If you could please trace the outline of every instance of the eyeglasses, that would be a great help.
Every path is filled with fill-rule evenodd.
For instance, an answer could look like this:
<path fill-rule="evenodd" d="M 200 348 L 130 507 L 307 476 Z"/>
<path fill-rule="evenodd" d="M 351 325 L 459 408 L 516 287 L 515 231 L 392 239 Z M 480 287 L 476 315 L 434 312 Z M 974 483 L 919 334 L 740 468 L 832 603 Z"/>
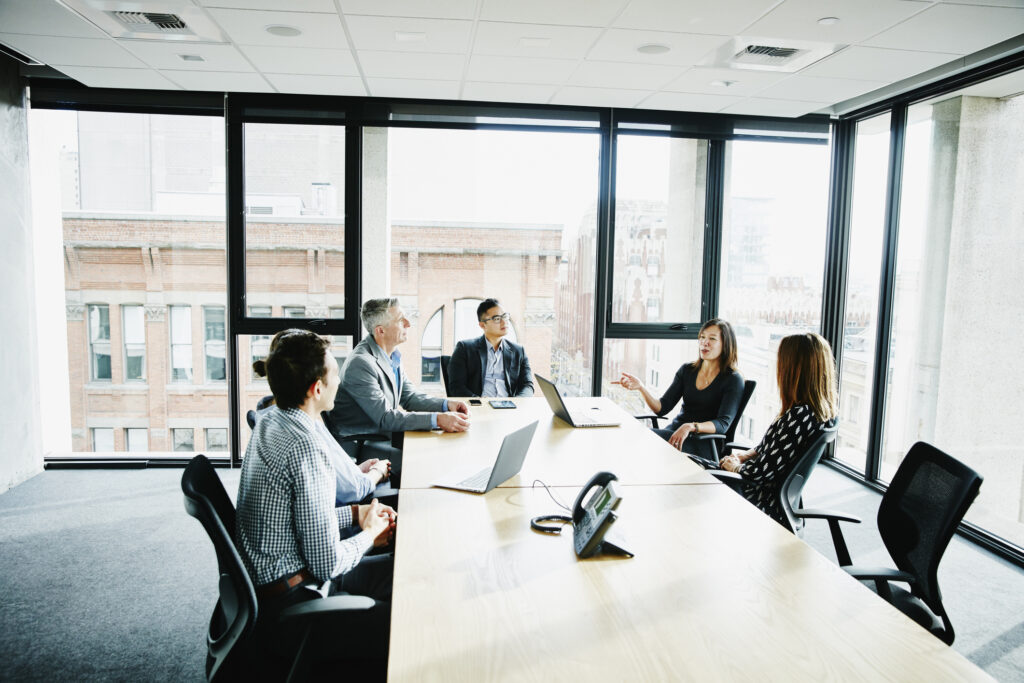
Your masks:
<path fill-rule="evenodd" d="M 489 318 L 486 318 L 481 321 L 485 323 L 492 322 L 497 323 L 501 321 L 508 321 L 511 319 L 511 315 L 508 313 L 504 313 L 502 314 L 493 316 Z"/>

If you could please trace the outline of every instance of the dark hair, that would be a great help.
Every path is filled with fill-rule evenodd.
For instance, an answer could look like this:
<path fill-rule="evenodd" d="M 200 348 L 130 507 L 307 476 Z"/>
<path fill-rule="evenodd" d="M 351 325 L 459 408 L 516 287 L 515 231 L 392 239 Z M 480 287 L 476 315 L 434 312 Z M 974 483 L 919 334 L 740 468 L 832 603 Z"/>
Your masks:
<path fill-rule="evenodd" d="M 799 403 L 809 405 L 819 422 L 825 422 L 837 416 L 836 373 L 832 350 L 827 340 L 814 332 L 786 336 L 781 341 L 778 349 L 777 370 L 777 381 L 782 405 L 780 415 Z"/>
<path fill-rule="evenodd" d="M 290 329 L 282 330 L 275 334 L 270 343 L 268 349 L 268 353 L 276 348 L 281 337 L 300 330 L 291 327 Z M 266 363 L 266 359 L 260 359 L 253 362 L 252 367 L 253 371 L 257 376 L 262 378 L 267 376 Z"/>
<path fill-rule="evenodd" d="M 478 321 L 483 322 L 483 316 L 492 308 L 500 306 L 500 302 L 495 298 L 487 298 L 481 302 L 477 308 L 477 313 Z"/>
<path fill-rule="evenodd" d="M 272 342 L 270 351 L 263 364 L 271 391 L 279 408 L 283 409 L 300 407 L 305 401 L 307 393 L 311 385 L 318 380 L 325 380 L 327 373 L 326 355 L 330 346 L 330 340 L 307 330 L 290 329 L 278 333 Z M 253 364 L 255 369 L 258 362 Z"/>
<path fill-rule="evenodd" d="M 718 360 L 720 370 L 726 368 L 737 372 L 738 354 L 737 343 L 734 331 L 729 323 L 723 319 L 719 318 L 714 318 L 704 323 L 699 330 L 698 336 L 710 327 L 715 326 L 719 328 L 721 334 L 722 350 Z M 691 365 L 699 370 L 702 361 L 698 353 L 698 359 Z"/>

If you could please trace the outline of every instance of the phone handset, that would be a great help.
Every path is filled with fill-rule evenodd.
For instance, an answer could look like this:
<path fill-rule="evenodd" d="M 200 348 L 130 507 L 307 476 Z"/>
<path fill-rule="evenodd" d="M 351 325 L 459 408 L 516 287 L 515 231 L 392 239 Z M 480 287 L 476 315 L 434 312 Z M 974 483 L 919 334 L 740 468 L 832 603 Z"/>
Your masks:
<path fill-rule="evenodd" d="M 575 552 L 581 558 L 588 558 L 602 551 L 633 556 L 628 551 L 605 540 L 605 535 L 617 518 L 615 511 L 621 501 L 616 484 L 617 477 L 609 472 L 598 472 L 590 479 L 577 496 L 572 513 Z M 587 499 L 588 493 L 595 488 L 600 489 Z"/>

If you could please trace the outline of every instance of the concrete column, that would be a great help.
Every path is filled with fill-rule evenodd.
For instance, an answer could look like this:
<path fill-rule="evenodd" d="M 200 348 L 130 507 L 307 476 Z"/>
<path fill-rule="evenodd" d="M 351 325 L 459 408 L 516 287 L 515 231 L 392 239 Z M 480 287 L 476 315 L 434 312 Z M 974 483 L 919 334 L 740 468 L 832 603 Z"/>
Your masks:
<path fill-rule="evenodd" d="M 363 300 L 391 295 L 391 243 L 388 189 L 388 132 L 386 128 L 365 128 L 363 134 L 362 256 L 362 278 Z"/>

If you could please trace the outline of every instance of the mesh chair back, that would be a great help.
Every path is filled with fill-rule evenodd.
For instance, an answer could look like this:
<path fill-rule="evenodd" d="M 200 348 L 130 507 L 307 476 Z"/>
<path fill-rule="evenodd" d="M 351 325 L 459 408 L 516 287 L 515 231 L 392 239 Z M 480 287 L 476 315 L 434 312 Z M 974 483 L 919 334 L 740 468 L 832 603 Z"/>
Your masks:
<path fill-rule="evenodd" d="M 255 591 L 234 543 L 235 509 L 220 480 L 207 458 L 201 454 L 194 457 L 183 473 L 182 482 L 186 512 L 200 521 L 214 545 L 219 569 L 219 598 L 211 617 L 207 639 L 208 651 L 206 670 L 208 681 L 232 676 L 235 661 L 245 656 L 239 654 L 240 644 L 251 632 L 256 622 L 257 608 Z"/>
<path fill-rule="evenodd" d="M 916 581 L 911 584 L 912 593 L 921 600 L 952 629 L 945 614 L 937 579 L 938 565 L 958 525 L 979 492 L 982 478 L 978 473 L 935 447 L 923 442 L 913 445 L 898 469 L 880 504 L 877 521 L 880 535 L 898 569 L 914 575 Z"/>
<path fill-rule="evenodd" d="M 737 428 L 746 406 L 750 399 L 756 387 L 756 381 L 746 379 L 735 417 L 725 434 L 725 443 L 730 443 L 734 441 Z"/>
<path fill-rule="evenodd" d="M 804 520 L 796 518 L 793 513 L 794 508 L 802 508 L 801 501 L 802 491 L 812 471 L 822 456 L 828 444 L 835 440 L 838 429 L 838 421 L 831 426 L 824 427 L 815 435 L 806 440 L 803 453 L 795 458 L 789 472 L 780 474 L 784 477 L 783 483 L 779 490 L 781 508 L 785 514 L 788 528 L 792 533 L 797 534 L 802 530 Z"/>
<path fill-rule="evenodd" d="M 446 396 L 451 396 L 448 388 L 449 386 L 449 367 L 451 356 L 449 355 L 443 355 L 440 357 L 442 377 L 444 384 Z"/>

